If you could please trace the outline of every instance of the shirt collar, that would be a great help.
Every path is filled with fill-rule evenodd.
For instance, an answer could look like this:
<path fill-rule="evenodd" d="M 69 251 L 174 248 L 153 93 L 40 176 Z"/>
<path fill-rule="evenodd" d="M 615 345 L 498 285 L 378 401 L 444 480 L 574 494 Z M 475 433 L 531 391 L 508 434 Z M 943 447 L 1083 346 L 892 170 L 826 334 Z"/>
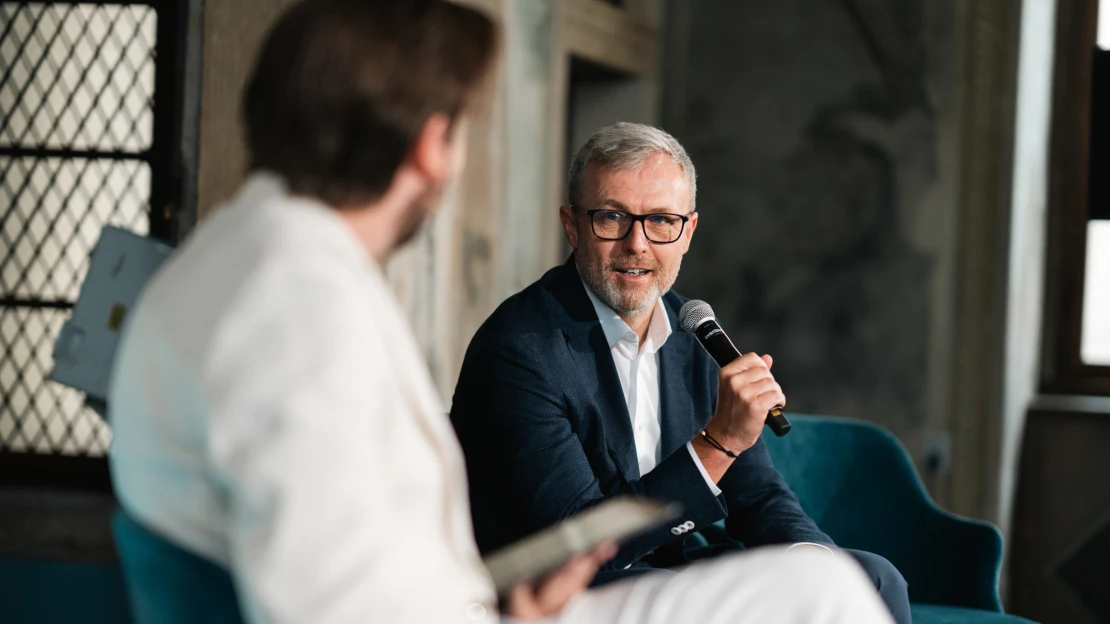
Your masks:
<path fill-rule="evenodd" d="M 232 202 L 257 212 L 256 206 L 268 205 L 286 213 L 297 213 L 299 219 L 306 223 L 310 222 L 329 239 L 328 252 L 340 254 L 353 261 L 368 266 L 384 279 L 382 268 L 371 255 L 352 229 L 339 215 L 337 210 L 316 199 L 292 194 L 288 188 L 287 182 L 278 174 L 264 170 L 257 170 L 250 173 L 239 191 L 239 197 Z"/>
<path fill-rule="evenodd" d="M 597 297 L 588 284 L 583 280 L 584 287 L 602 327 L 608 345 L 612 348 L 628 335 L 630 341 L 638 341 L 638 337 L 620 317 L 618 313 L 606 305 Z M 658 298 L 652 314 L 645 342 L 645 348 L 653 352 L 661 348 L 673 331 L 662 298 Z"/>

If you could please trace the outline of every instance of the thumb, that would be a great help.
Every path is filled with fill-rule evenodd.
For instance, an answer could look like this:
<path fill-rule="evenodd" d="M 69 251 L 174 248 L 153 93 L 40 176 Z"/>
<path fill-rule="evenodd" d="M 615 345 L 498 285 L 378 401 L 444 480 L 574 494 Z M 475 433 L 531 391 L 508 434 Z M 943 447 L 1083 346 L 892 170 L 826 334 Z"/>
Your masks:
<path fill-rule="evenodd" d="M 766 364 L 767 364 L 768 368 L 771 368 L 773 364 L 773 358 L 768 354 L 766 354 L 762 356 L 761 357 Z"/>
<path fill-rule="evenodd" d="M 506 599 L 506 612 L 515 619 L 523 621 L 539 619 L 544 615 L 535 595 L 535 591 L 530 583 L 522 583 L 513 587 Z"/>
<path fill-rule="evenodd" d="M 618 545 L 614 542 L 611 541 L 603 543 L 596 548 L 590 555 L 596 565 L 600 566 L 613 558 L 618 553 Z"/>

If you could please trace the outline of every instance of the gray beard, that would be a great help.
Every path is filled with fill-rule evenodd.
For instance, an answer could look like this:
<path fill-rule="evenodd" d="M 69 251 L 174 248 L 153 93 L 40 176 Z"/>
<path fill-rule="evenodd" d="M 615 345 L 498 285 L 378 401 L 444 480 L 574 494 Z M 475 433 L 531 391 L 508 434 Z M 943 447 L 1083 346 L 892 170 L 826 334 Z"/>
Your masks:
<path fill-rule="evenodd" d="M 651 286 L 639 301 L 628 301 L 622 295 L 621 291 L 613 280 L 606 278 L 606 271 L 605 267 L 595 264 L 591 266 L 584 266 L 580 256 L 576 253 L 575 260 L 579 272 L 587 286 L 604 304 L 618 313 L 633 317 L 637 317 L 650 311 L 661 297 L 670 290 L 675 280 L 671 278 L 668 283 L 661 284 L 659 279 L 654 279 Z M 680 257 L 673 276 L 677 277 L 682 258 Z M 654 275 L 659 277 L 659 272 L 655 271 Z"/>

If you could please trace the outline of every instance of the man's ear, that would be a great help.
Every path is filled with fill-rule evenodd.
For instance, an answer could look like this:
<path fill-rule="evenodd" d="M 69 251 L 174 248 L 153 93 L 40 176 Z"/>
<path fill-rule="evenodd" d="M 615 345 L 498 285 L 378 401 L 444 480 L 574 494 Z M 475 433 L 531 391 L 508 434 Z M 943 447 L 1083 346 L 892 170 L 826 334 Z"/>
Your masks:
<path fill-rule="evenodd" d="M 578 247 L 578 233 L 576 215 L 573 209 L 567 206 L 561 206 L 559 210 L 559 217 L 563 227 L 565 235 L 569 245 L 576 251 Z"/>
<path fill-rule="evenodd" d="M 453 141 L 451 120 L 445 113 L 434 113 L 423 124 L 414 142 L 410 155 L 410 161 L 414 169 L 424 177 L 435 182 L 446 180 L 452 173 L 456 156 Z"/>

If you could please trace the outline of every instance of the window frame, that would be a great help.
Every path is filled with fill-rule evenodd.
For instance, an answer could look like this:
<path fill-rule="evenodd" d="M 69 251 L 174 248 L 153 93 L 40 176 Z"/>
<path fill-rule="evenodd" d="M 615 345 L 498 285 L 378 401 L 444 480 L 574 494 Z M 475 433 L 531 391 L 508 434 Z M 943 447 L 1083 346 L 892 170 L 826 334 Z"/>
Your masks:
<path fill-rule="evenodd" d="M 174 245 L 182 236 L 187 225 L 181 217 L 196 213 L 182 202 L 193 197 L 189 175 L 196 170 L 186 164 L 184 154 L 194 153 L 182 144 L 187 98 L 196 99 L 196 92 L 187 89 L 186 61 L 191 11 L 200 4 L 192 0 L 122 0 L 98 4 L 122 6 L 146 5 L 157 13 L 154 47 L 154 87 L 152 98 L 153 127 L 150 148 L 141 152 L 102 152 L 95 150 L 31 146 L 0 147 L 0 155 L 6 156 L 79 158 L 100 157 L 142 160 L 150 166 L 149 235 Z M 16 451 L 0 448 L 0 487 L 60 488 L 102 492 L 112 492 L 107 455 L 98 456 Z M 18 307 L 71 309 L 73 302 L 32 297 L 0 297 L 0 307 Z M 78 2 L 43 2 L 50 5 L 83 4 Z"/>
<path fill-rule="evenodd" d="M 1093 54 L 1097 41 L 1099 0 L 1076 0 L 1058 4 L 1057 16 L 1052 103 L 1048 212 L 1048 230 L 1041 390 L 1046 393 L 1110 395 L 1110 366 L 1086 364 L 1080 357 L 1087 238 L 1090 149 Z"/>

